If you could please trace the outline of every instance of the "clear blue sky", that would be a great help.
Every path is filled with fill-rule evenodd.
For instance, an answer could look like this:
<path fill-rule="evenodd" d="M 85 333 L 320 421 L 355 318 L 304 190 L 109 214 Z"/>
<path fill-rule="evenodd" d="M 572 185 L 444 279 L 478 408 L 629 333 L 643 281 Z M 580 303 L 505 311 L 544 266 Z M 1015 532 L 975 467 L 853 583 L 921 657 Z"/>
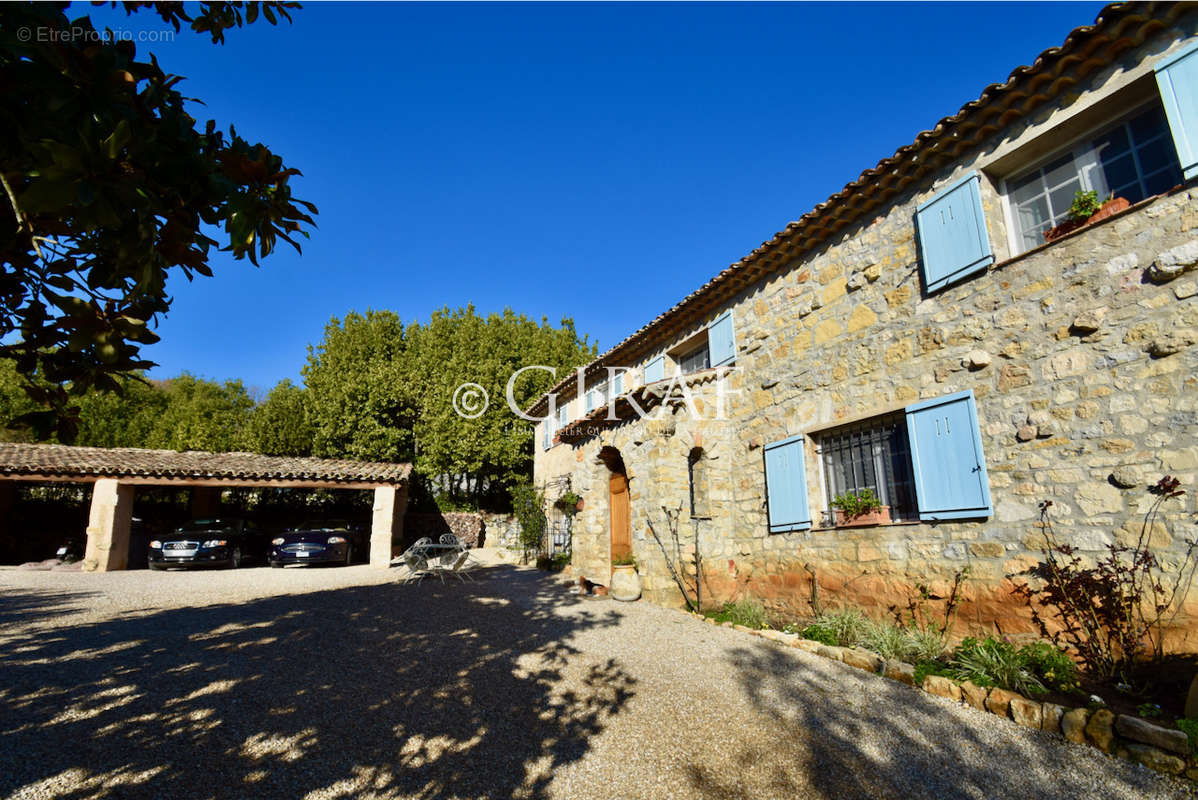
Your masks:
<path fill-rule="evenodd" d="M 181 90 L 206 102 L 192 111 L 269 145 L 305 174 L 294 183 L 296 195 L 319 205 L 318 226 L 301 257 L 284 248 L 257 268 L 218 254 L 213 279 L 173 279 L 174 307 L 159 327 L 163 341 L 145 352 L 161 365 L 151 375 L 165 378 L 186 370 L 211 379 L 239 378 L 262 390 L 298 372 L 331 317 L 369 308 L 395 310 L 405 321 L 426 319 L 434 308 L 472 303 L 483 313 L 510 307 L 534 318 L 570 316 L 604 351 L 933 124 L 1097 15 L 1098 3 L 1042 4 L 345 4 L 310 4 L 294 14 L 294 23 L 233 30 L 223 48 L 185 30 L 173 42 L 149 45 L 166 71 L 188 77 Z M 133 17 L 77 5 L 71 11 L 124 29 L 161 28 L 147 11 Z"/>

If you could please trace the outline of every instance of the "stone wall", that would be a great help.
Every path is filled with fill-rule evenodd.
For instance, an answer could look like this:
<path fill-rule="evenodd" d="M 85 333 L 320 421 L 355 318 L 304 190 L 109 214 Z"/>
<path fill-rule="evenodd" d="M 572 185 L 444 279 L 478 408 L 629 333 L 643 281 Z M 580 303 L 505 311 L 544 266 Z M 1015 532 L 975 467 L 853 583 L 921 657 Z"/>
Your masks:
<path fill-rule="evenodd" d="M 476 512 L 460 512 L 426 513 L 410 512 L 404 516 L 404 547 L 423 537 L 429 537 L 435 540 L 445 533 L 452 533 L 471 547 L 493 547 L 513 549 L 519 549 L 519 523 L 512 515 Z"/>
<path fill-rule="evenodd" d="M 520 549 L 520 526 L 518 520 L 510 514 L 483 514 L 483 528 L 484 544 L 488 547 L 511 549 Z"/>
<path fill-rule="evenodd" d="M 707 596 L 716 601 L 750 593 L 778 607 L 805 612 L 815 573 L 825 602 L 857 603 L 880 613 L 905 604 L 920 582 L 942 589 L 959 569 L 970 569 L 961 624 L 1010 632 L 1032 630 L 1007 577 L 1033 563 L 1041 542 L 1037 504 L 1052 499 L 1056 531 L 1089 558 L 1100 556 L 1108 543 L 1134 537 L 1150 498 L 1145 487 L 1167 472 L 1179 476 L 1190 493 L 1172 504 L 1152 535 L 1154 545 L 1168 560 L 1180 559 L 1187 539 L 1198 538 L 1193 491 L 1198 469 L 1198 290 L 1192 270 L 1198 261 L 1198 191 L 1181 189 L 1017 257 L 931 296 L 924 296 L 914 231 L 915 206 L 965 170 L 986 166 L 979 154 L 752 288 L 732 303 L 739 354 L 728 384 L 735 393 L 726 420 L 713 420 L 710 394 L 699 402 L 703 420 L 684 407 L 662 406 L 652 419 L 624 422 L 576 445 L 560 445 L 536 457 L 538 483 L 566 473 L 586 504 L 574 523 L 575 566 L 588 578 L 605 584 L 610 574 L 606 467 L 598 454 L 604 446 L 619 451 L 630 477 L 633 545 L 648 599 L 673 605 L 682 602 L 654 533 L 674 553 L 668 510 L 678 509 L 680 548 L 695 536 L 689 512 L 688 455 L 701 447 L 709 483 L 707 518 L 697 520 Z M 820 527 L 819 511 L 829 508 L 815 451 L 816 435 L 808 435 L 806 474 L 816 529 L 788 534 L 767 534 L 762 446 L 767 443 L 967 389 L 974 391 L 995 514 L 985 520 L 848 529 Z M 991 241 L 1004 239 L 1002 202 L 984 180 L 983 200 Z M 1125 56 L 1129 65 L 1165 49 L 1174 33 Z M 994 149 L 1011 136 L 1025 136 L 1032 121 L 996 135 Z M 1119 78 L 1119 69 L 1104 72 L 1079 94 Z"/>

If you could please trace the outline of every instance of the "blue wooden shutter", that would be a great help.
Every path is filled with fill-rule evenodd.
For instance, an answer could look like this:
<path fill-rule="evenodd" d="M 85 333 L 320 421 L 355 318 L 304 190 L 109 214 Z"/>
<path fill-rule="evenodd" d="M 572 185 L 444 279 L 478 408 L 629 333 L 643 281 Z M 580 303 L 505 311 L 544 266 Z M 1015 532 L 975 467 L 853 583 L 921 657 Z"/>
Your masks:
<path fill-rule="evenodd" d="M 614 376 L 612 385 L 613 385 L 612 397 L 614 398 L 623 395 L 623 372 L 621 371 Z"/>
<path fill-rule="evenodd" d="M 1155 68 L 1158 85 L 1184 176 L 1188 180 L 1198 175 L 1198 41 L 1161 61 Z"/>
<path fill-rule="evenodd" d="M 590 413 L 595 408 L 595 390 L 585 392 L 585 409 L 586 413 Z"/>
<path fill-rule="evenodd" d="M 645 373 L 645 383 L 647 384 L 662 380 L 665 378 L 664 369 L 664 354 L 647 363 L 644 369 Z"/>
<path fill-rule="evenodd" d="M 708 332 L 709 359 L 712 367 L 724 365 L 734 361 L 737 354 L 732 314 L 731 309 L 709 325 Z"/>
<path fill-rule="evenodd" d="M 564 428 L 569 422 L 569 407 L 568 403 L 558 410 L 558 429 Z"/>
<path fill-rule="evenodd" d="M 551 446 L 551 436 L 550 431 L 552 424 L 552 417 L 548 416 L 543 420 L 542 437 L 542 446 L 543 450 L 548 450 Z"/>
<path fill-rule="evenodd" d="M 906 414 L 918 509 L 922 520 L 951 519 L 992 516 L 992 510 L 988 479 L 972 390 L 966 391 L 907 406 Z"/>
<path fill-rule="evenodd" d="M 917 208 L 916 218 L 924 273 L 925 291 L 929 293 L 943 288 L 949 283 L 983 270 L 994 261 L 986 227 L 980 196 L 980 178 L 977 173 L 971 173 Z"/>
<path fill-rule="evenodd" d="M 769 533 L 778 533 L 809 529 L 812 525 L 811 516 L 808 509 L 808 500 L 805 476 L 804 436 L 798 435 L 764 446 Z"/>

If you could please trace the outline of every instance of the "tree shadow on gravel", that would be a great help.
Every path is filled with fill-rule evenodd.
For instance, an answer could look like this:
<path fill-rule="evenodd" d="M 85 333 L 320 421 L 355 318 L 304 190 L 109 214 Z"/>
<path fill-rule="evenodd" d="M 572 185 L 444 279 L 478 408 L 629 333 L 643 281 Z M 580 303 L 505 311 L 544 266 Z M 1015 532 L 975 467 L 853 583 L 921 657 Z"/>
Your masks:
<path fill-rule="evenodd" d="M 0 603 L 0 626 L 16 623 L 25 624 L 52 617 L 71 606 L 76 606 L 95 596 L 96 592 L 73 592 L 26 590 L 15 591 L 0 587 L 2 599 Z"/>
<path fill-rule="evenodd" d="M 697 762 L 688 768 L 691 784 L 702 798 L 759 798 L 763 784 L 770 786 L 770 796 L 851 800 L 855 798 L 1081 798 L 1106 797 L 1157 798 L 1190 796 L 1186 786 L 1129 763 L 1116 761 L 1088 748 L 1069 744 L 1054 735 L 1033 731 L 994 719 L 964 720 L 938 699 L 909 686 L 826 660 L 807 658 L 792 649 L 758 642 L 732 652 L 730 660 L 746 697 L 777 731 L 776 747 L 743 749 L 735 759 L 755 772 L 753 790 L 746 789 L 743 777 L 721 775 Z M 978 725 L 997 727 L 979 736 Z"/>
<path fill-rule="evenodd" d="M 635 681 L 611 660 L 588 660 L 570 645 L 571 636 L 582 629 L 615 625 L 619 615 L 578 609 L 583 602 L 540 573 L 505 569 L 477 584 L 372 585 L 266 598 L 244 603 L 165 610 L 0 638 L 0 796 L 160 798 L 307 797 L 543 797 L 555 769 L 583 757 L 589 741 L 633 697 Z"/>

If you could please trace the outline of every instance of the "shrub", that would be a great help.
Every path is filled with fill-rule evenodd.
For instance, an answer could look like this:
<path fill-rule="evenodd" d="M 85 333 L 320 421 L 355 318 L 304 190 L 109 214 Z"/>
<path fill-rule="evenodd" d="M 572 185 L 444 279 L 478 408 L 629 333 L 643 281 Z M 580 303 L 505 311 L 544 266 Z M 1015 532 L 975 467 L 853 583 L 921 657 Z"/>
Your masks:
<path fill-rule="evenodd" d="M 830 632 L 835 639 L 832 643 L 841 646 L 852 647 L 862 642 L 868 633 L 872 624 L 859 610 L 851 608 L 841 610 L 822 613 L 813 620 L 813 625 L 817 626 Z"/>
<path fill-rule="evenodd" d="M 768 615 L 764 607 L 757 601 L 750 598 L 746 598 L 739 601 L 728 601 L 717 611 L 706 613 L 718 622 L 729 622 L 757 630 L 767 629 L 771 627 Z"/>
<path fill-rule="evenodd" d="M 837 645 L 837 639 L 834 631 L 829 627 L 816 623 L 812 623 L 803 628 L 799 633 L 803 638 L 819 642 L 826 645 L 833 646 Z"/>
<path fill-rule="evenodd" d="M 883 621 L 879 622 L 871 621 L 860 644 L 888 659 L 894 659 L 916 663 L 922 660 L 932 660 L 937 658 L 944 652 L 940 635 L 931 631 L 923 631 Z"/>
<path fill-rule="evenodd" d="M 1191 751 L 1198 752 L 1198 719 L 1194 718 L 1183 718 L 1176 721 L 1178 728 L 1187 735 Z"/>
<path fill-rule="evenodd" d="M 1029 670 L 1038 676 L 1049 689 L 1064 693 L 1080 691 L 1080 681 L 1076 664 L 1067 653 L 1047 642 L 1034 642 L 1020 647 L 1020 654 L 1026 661 Z"/>
<path fill-rule="evenodd" d="M 1045 539 L 1042 561 L 1020 574 L 1032 580 L 1016 587 L 1015 594 L 1023 598 L 1045 638 L 1074 652 L 1096 678 L 1116 677 L 1127 683 L 1133 665 L 1147 643 L 1158 664 L 1164 657 L 1163 632 L 1177 614 L 1198 567 L 1195 555 L 1198 541 L 1186 540 L 1187 550 L 1177 564 L 1163 565 L 1148 547 L 1150 533 L 1157 524 L 1162 504 L 1183 494 L 1177 479 L 1167 475 L 1148 490 L 1157 497 L 1148 507 L 1136 545 L 1109 544 L 1108 554 L 1089 567 L 1073 547 L 1056 539 L 1049 514 L 1052 501 L 1041 502 L 1041 526 Z M 1053 618 L 1053 624 L 1048 624 L 1045 614 Z"/>
<path fill-rule="evenodd" d="M 980 641 L 968 636 L 954 652 L 950 662 L 953 677 L 971 681 L 980 686 L 997 686 L 1029 696 L 1041 695 L 1047 692 L 1047 688 L 1039 678 L 1028 669 L 1026 660 L 1011 643 L 989 637 Z"/>
<path fill-rule="evenodd" d="M 1049 691 L 1072 692 L 1079 689 L 1076 666 L 1067 654 L 1047 643 L 1037 642 L 1018 647 L 1007 641 L 988 637 L 981 640 L 969 636 L 956 648 L 950 660 L 952 677 L 969 680 L 980 686 L 996 686 L 1030 696 L 1042 695 Z"/>

